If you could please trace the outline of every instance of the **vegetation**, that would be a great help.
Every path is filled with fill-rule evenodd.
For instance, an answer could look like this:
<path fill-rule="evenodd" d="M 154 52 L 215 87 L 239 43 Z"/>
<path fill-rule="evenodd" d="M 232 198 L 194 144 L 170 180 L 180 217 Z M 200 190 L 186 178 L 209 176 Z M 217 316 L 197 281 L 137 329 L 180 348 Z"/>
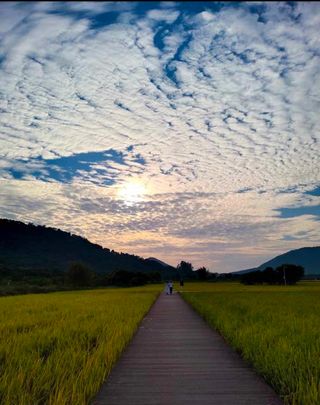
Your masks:
<path fill-rule="evenodd" d="M 209 280 L 214 280 L 216 279 L 217 275 L 216 273 L 210 273 L 208 269 L 205 268 L 207 267 L 202 267 L 196 270 L 194 270 L 193 265 L 188 262 L 182 261 L 178 264 L 177 269 L 177 273 L 176 277 L 172 278 L 175 280 L 202 280 L 200 281 Z"/>
<path fill-rule="evenodd" d="M 161 274 L 158 272 L 148 273 L 136 272 L 118 271 L 107 275 L 104 280 L 105 285 L 126 286 L 135 286 L 144 285 L 150 283 L 161 283 Z"/>
<path fill-rule="evenodd" d="M 35 405 L 39 404 L 62 405 L 66 404 L 81 405 L 87 404 L 96 393 L 126 345 L 132 337 L 139 323 L 157 296 L 162 286 L 149 286 L 137 288 L 97 290 L 9 297 L 0 298 L 0 404 L 5 405 Z"/>
<path fill-rule="evenodd" d="M 218 273 L 212 273 L 205 267 L 201 267 L 195 271 L 196 276 L 196 280 L 197 279 L 201 281 L 217 281 Z"/>
<path fill-rule="evenodd" d="M 268 267 L 262 271 L 255 271 L 244 274 L 241 278 L 242 283 L 251 285 L 254 284 L 261 284 L 286 285 L 291 285 L 295 284 L 303 278 L 304 274 L 304 267 L 291 264 L 283 264 L 275 269 Z"/>
<path fill-rule="evenodd" d="M 306 276 L 313 277 L 320 276 L 320 269 L 319 265 L 320 259 L 320 246 L 316 246 L 312 247 L 305 247 L 289 251 L 274 258 L 260 265 L 256 270 L 263 270 L 268 267 L 276 268 L 284 264 L 289 263 L 293 263 L 304 267 Z"/>
<path fill-rule="evenodd" d="M 0 274 L 6 275 L 6 281 L 10 281 L 15 277 L 16 273 L 27 275 L 31 273 L 39 272 L 56 273 L 67 272 L 70 266 L 74 262 L 80 262 L 91 269 L 97 274 L 105 274 L 120 270 L 146 272 L 162 271 L 165 267 L 158 262 L 146 260 L 138 256 L 123 253 L 119 253 L 92 243 L 86 239 L 76 235 L 57 229 L 14 221 L 0 218 Z M 170 266 L 166 266 L 165 271 L 172 276 L 176 273 L 176 269 Z"/>
<path fill-rule="evenodd" d="M 181 261 L 177 266 L 177 275 L 175 279 L 179 279 L 194 278 L 194 276 L 193 267 L 191 263 L 183 261 Z"/>
<path fill-rule="evenodd" d="M 89 286 L 92 282 L 94 277 L 94 273 L 85 264 L 77 262 L 73 262 L 70 266 L 66 274 L 66 279 L 71 285 L 76 286 Z"/>
<path fill-rule="evenodd" d="M 210 276 L 210 272 L 205 268 L 207 267 L 202 267 L 197 270 L 196 271 L 197 277 L 198 279 L 203 281 L 207 280 Z"/>
<path fill-rule="evenodd" d="M 320 364 L 319 360 L 320 346 L 320 282 L 304 282 L 294 286 L 246 286 L 236 283 L 187 283 L 184 289 L 183 296 L 204 318 L 211 326 L 219 331 L 233 347 L 241 353 L 245 360 L 249 361 L 262 376 L 271 384 L 284 400 L 285 404 L 298 405 L 316 405 L 320 403 Z"/>
<path fill-rule="evenodd" d="M 120 270 L 111 273 L 103 274 L 98 274 L 94 272 L 87 266 L 80 262 L 73 262 L 66 273 L 60 272 L 61 273 L 41 271 L 36 270 L 26 274 L 22 271 L 13 272 L 13 276 L 9 280 L 5 278 L 1 278 L 1 271 L 0 274 L 0 296 L 4 296 L 31 293 L 44 293 L 48 292 L 87 289 L 95 287 L 116 286 L 129 287 L 149 284 L 153 284 L 161 282 L 161 276 L 160 272 L 149 272 L 149 273 Z"/>

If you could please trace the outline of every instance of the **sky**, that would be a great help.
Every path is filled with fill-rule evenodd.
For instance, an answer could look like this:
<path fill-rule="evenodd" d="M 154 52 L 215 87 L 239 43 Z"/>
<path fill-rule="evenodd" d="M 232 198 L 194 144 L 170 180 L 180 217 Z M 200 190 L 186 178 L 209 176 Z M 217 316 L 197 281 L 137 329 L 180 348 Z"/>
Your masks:
<path fill-rule="evenodd" d="M 320 245 L 320 152 L 319 144 L 320 96 L 320 2 L 1 2 L 0 11 L 0 217 L 56 227 L 85 237 L 108 248 L 145 257 L 155 257 L 175 266 L 182 260 L 190 261 L 196 267 L 205 266 L 212 272 L 225 272 L 254 267 L 275 256 L 292 249 Z"/>

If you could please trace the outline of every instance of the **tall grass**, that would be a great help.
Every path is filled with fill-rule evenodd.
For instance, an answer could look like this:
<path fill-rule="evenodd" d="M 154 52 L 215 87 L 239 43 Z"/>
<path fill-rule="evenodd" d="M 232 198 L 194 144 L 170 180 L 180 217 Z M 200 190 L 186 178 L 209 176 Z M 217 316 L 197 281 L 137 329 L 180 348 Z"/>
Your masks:
<path fill-rule="evenodd" d="M 110 289 L 8 297 L 0 298 L 0 404 L 5 405 L 35 405 L 39 404 L 60 405 L 68 404 L 77 405 L 86 404 L 96 393 L 126 345 L 132 337 L 139 323 L 154 301 L 162 287 L 161 286 L 124 289 Z"/>
<path fill-rule="evenodd" d="M 205 319 L 210 325 L 218 330 L 225 338 L 274 388 L 284 400 L 285 404 L 300 405 L 320 405 L 320 283 L 310 282 L 291 287 L 247 286 L 233 283 L 193 284 L 186 285 L 183 296 Z"/>

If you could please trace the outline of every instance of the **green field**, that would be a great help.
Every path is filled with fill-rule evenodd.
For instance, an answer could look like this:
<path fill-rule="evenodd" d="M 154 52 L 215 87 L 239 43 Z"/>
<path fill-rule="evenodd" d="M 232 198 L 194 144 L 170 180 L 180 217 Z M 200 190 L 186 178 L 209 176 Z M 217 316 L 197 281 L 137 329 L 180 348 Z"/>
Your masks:
<path fill-rule="evenodd" d="M 0 403 L 4 405 L 36 405 L 44 404 L 57 405 L 61 404 L 84 405 L 95 395 L 126 345 L 132 337 L 139 323 L 164 286 L 159 285 L 133 288 L 112 288 L 96 290 L 6 297 L 0 298 Z M 181 290 L 184 298 L 243 355 L 275 389 L 288 405 L 320 405 L 320 282 L 305 282 L 291 287 L 265 286 L 245 286 L 234 283 L 187 283 Z"/>
<path fill-rule="evenodd" d="M 96 393 L 126 345 L 132 337 L 139 323 L 157 297 L 163 286 L 147 286 L 147 287 L 108 289 L 6 297 L 0 298 L 0 404 L 5 405 L 35 405 L 39 404 L 61 405 L 65 404 L 80 405 L 87 404 Z"/>
<path fill-rule="evenodd" d="M 283 399 L 286 404 L 298 405 L 320 405 L 320 282 L 305 282 L 297 285 L 288 287 L 274 286 L 245 286 L 234 283 L 186 283 L 183 294 L 184 299 L 196 309 L 212 327 L 216 328 L 235 349 L 270 383 Z"/>

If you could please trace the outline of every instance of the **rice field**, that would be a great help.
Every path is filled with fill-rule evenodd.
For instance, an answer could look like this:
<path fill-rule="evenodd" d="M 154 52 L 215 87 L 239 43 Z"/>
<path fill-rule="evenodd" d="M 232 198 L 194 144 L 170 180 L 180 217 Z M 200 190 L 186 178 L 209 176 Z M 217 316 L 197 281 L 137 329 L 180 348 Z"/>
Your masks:
<path fill-rule="evenodd" d="M 112 288 L 96 290 L 17 296 L 0 298 L 0 403 L 4 405 L 41 405 L 88 404 L 97 392 L 125 347 L 132 337 L 139 323 L 163 288 L 159 285 L 133 288 Z M 320 405 L 320 282 L 305 282 L 291 287 L 267 286 L 245 286 L 235 283 L 188 283 L 181 289 L 183 297 L 201 314 L 210 325 L 218 330 L 225 338 L 278 392 L 286 404 L 297 405 Z"/>
<path fill-rule="evenodd" d="M 0 298 L 0 404 L 5 405 L 35 405 L 39 404 L 60 405 L 68 404 L 77 405 L 87 404 L 97 392 L 121 353 L 134 334 L 140 321 L 147 312 L 163 286 L 147 286 L 134 288 L 120 288 L 19 296 Z"/>
<path fill-rule="evenodd" d="M 242 357 L 252 365 L 279 394 L 286 404 L 297 405 L 320 405 L 320 282 L 305 282 L 294 286 L 285 287 L 281 286 L 245 286 L 235 283 L 186 283 L 182 297 L 193 306 L 213 328 L 217 329 L 224 337 L 228 343 L 241 353 Z"/>

